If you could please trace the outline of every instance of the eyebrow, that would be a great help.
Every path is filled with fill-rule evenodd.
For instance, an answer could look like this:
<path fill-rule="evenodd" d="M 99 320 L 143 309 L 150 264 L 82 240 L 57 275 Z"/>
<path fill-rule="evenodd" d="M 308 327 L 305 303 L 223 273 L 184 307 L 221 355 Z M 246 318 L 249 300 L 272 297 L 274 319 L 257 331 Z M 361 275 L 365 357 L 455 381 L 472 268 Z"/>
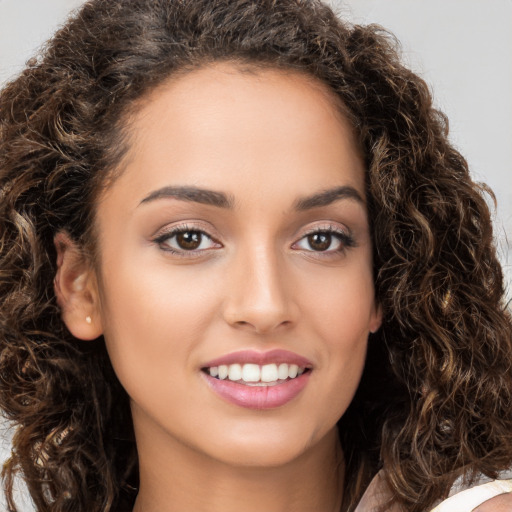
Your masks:
<path fill-rule="evenodd" d="M 352 199 L 364 205 L 365 201 L 364 200 L 356 189 L 350 186 L 342 186 L 325 190 L 315 194 L 298 199 L 295 203 L 294 208 L 298 211 L 304 211 L 318 207 L 327 206 L 339 200 L 346 199 Z"/>
<path fill-rule="evenodd" d="M 152 192 L 142 200 L 140 204 L 146 203 L 160 199 L 171 198 L 180 200 L 200 203 L 221 208 L 233 209 L 234 199 L 224 193 L 191 186 L 168 186 L 159 189 Z M 339 200 L 346 199 L 352 199 L 364 205 L 365 202 L 357 190 L 350 186 L 342 186 L 325 190 L 315 194 L 297 199 L 294 204 L 295 211 L 304 211 L 318 207 L 327 206 Z"/>
<path fill-rule="evenodd" d="M 166 198 L 172 198 L 184 201 L 196 202 L 221 208 L 233 209 L 234 199 L 221 192 L 214 191 L 192 186 L 167 186 L 154 191 L 142 200 L 140 204 L 147 203 L 156 200 Z"/>

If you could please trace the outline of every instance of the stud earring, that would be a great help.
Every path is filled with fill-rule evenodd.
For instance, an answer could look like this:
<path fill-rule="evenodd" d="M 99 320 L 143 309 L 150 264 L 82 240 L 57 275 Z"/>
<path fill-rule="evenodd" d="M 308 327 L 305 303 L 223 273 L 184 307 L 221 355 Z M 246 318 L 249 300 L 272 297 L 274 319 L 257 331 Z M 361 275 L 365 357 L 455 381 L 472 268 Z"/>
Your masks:
<path fill-rule="evenodd" d="M 88 315 L 85 319 L 86 323 L 91 324 L 92 324 L 92 318 L 89 316 Z"/>

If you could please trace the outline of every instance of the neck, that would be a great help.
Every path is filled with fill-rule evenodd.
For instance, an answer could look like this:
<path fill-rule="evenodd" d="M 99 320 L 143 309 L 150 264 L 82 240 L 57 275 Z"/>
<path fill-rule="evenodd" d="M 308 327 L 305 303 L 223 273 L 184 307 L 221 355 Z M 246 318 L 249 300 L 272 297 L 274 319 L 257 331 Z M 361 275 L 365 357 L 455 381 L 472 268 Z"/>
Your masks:
<path fill-rule="evenodd" d="M 293 460 L 277 466 L 269 467 L 229 464 L 213 459 L 182 444 L 176 440 L 167 438 L 165 444 L 159 443 L 154 431 L 151 435 L 137 435 L 139 457 L 140 485 L 139 492 L 133 512 L 224 512 L 259 512 L 263 509 L 267 512 L 304 512 L 314 510 L 318 512 L 337 512 L 341 509 L 344 465 L 336 429 L 332 430 L 318 443 Z"/>

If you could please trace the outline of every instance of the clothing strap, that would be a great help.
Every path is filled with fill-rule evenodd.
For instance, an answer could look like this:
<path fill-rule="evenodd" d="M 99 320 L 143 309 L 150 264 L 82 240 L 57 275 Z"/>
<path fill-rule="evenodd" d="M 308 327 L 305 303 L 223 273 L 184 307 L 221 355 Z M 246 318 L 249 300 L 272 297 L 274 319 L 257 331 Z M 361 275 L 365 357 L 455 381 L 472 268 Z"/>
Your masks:
<path fill-rule="evenodd" d="M 431 512 L 470 512 L 486 501 L 501 494 L 512 492 L 512 479 L 506 480 L 496 480 L 467 489 L 456 494 L 445 500 L 433 509 Z"/>

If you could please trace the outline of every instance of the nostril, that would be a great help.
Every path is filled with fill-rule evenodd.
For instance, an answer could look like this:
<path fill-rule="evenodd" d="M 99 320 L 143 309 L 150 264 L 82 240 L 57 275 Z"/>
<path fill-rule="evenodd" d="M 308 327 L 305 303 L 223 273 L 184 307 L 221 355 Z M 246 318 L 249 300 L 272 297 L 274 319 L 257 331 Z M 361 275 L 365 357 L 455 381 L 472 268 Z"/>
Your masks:
<path fill-rule="evenodd" d="M 294 323 L 290 320 L 286 320 L 273 322 L 270 317 L 264 320 L 255 320 L 254 322 L 242 320 L 232 322 L 231 325 L 232 327 L 245 330 L 250 330 L 260 334 L 265 334 L 286 328 Z"/>
<path fill-rule="evenodd" d="M 286 297 L 268 293 L 260 295 L 245 292 L 243 295 L 232 294 L 224 305 L 222 313 L 225 321 L 232 327 L 239 329 L 249 329 L 262 334 L 292 325 L 297 320 L 297 309 L 293 299 Z"/>

